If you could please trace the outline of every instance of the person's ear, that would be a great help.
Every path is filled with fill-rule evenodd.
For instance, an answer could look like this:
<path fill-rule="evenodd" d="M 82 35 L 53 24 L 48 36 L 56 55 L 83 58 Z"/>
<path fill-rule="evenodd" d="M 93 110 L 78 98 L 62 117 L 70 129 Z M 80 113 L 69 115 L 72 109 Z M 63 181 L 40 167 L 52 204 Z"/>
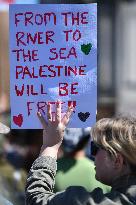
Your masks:
<path fill-rule="evenodd" d="M 119 153 L 117 153 L 117 156 L 113 159 L 114 163 L 114 168 L 120 170 L 122 170 L 122 168 L 124 164 L 124 160 L 123 156 Z"/>

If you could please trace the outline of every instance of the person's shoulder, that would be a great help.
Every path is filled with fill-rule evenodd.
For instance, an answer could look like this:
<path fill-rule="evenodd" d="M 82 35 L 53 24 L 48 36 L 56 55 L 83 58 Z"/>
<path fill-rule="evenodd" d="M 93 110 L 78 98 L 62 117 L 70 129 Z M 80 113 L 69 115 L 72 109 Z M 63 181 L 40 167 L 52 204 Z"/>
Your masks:
<path fill-rule="evenodd" d="M 91 159 L 87 157 L 84 158 L 88 163 L 92 163 L 90 164 L 94 165 L 94 161 Z"/>
<path fill-rule="evenodd" d="M 95 165 L 94 166 L 94 161 L 90 159 L 87 157 L 83 157 L 81 160 L 83 164 L 84 162 L 84 165 L 88 166 L 90 169 L 90 167 L 94 169 Z"/>
<path fill-rule="evenodd" d="M 78 198 L 78 200 L 82 199 L 83 198 L 87 198 L 85 199 L 89 198 L 90 194 L 91 193 L 87 191 L 84 187 L 80 186 L 71 186 L 66 189 L 67 194 L 72 196 L 73 194 L 74 198 Z"/>
<path fill-rule="evenodd" d="M 123 197 L 121 193 L 114 191 L 112 191 L 106 194 L 104 194 L 103 190 L 100 188 L 95 188 L 93 191 L 89 192 L 83 187 L 81 186 L 70 186 L 72 187 L 68 187 L 64 192 L 56 194 L 56 197 L 54 197 L 53 202 L 55 202 L 51 204 L 64 204 L 65 203 L 66 205 L 68 204 L 72 204 L 76 205 L 80 204 L 87 205 L 104 205 L 108 204 L 117 205 L 128 204 L 128 200 L 125 196 Z M 55 201 L 59 202 L 60 198 L 61 199 L 61 203 L 55 203 L 57 202 Z M 121 200 L 124 200 L 124 203 L 121 202 Z M 63 198 L 62 196 L 61 194 L 63 194 Z M 131 202 L 130 204 L 132 204 Z"/>
<path fill-rule="evenodd" d="M 90 205 L 93 204 L 95 205 L 97 201 L 102 202 L 105 195 L 103 192 L 104 191 L 100 188 L 97 188 L 92 191 L 93 192 L 88 192 L 84 187 L 80 186 L 74 186 L 67 188 L 66 191 L 70 198 L 71 197 L 74 199 L 72 200 L 76 200 L 76 203 L 74 204 L 79 204 L 80 201 L 80 203 L 85 205 L 86 204 Z M 75 197 L 72 197 L 73 196 Z"/>

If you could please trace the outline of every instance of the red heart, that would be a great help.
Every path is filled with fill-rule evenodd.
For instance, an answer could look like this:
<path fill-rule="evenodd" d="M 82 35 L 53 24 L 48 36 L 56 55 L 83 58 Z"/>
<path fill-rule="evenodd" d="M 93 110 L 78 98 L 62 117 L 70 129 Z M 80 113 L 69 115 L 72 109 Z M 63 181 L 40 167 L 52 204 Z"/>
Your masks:
<path fill-rule="evenodd" d="M 23 122 L 23 118 L 22 114 L 17 115 L 19 116 L 13 116 L 13 119 L 14 123 L 20 127 L 21 127 L 21 126 Z"/>

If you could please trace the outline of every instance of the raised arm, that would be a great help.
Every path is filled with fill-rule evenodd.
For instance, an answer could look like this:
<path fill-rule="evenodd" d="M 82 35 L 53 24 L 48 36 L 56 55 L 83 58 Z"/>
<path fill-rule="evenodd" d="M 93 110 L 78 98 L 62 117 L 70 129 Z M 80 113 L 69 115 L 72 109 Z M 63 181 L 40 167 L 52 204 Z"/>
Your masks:
<path fill-rule="evenodd" d="M 64 136 L 64 132 L 67 125 L 69 121 L 71 115 L 73 111 L 73 107 L 69 107 L 66 113 L 62 119 L 61 114 L 61 102 L 58 102 L 56 106 L 56 112 L 55 121 L 53 121 L 51 114 L 51 108 L 50 103 L 47 107 L 47 116 L 48 120 L 47 123 L 41 114 L 42 113 L 38 113 L 38 116 L 42 124 L 44 129 L 43 132 L 43 144 L 41 150 L 40 155 L 33 164 L 29 173 L 28 180 L 27 178 L 26 193 L 26 205 L 44 205 L 49 204 L 60 205 L 61 200 L 63 205 L 64 203 L 64 194 L 62 193 L 56 195 L 53 193 L 54 181 L 57 165 L 56 167 L 56 162 L 58 150 L 60 146 Z"/>

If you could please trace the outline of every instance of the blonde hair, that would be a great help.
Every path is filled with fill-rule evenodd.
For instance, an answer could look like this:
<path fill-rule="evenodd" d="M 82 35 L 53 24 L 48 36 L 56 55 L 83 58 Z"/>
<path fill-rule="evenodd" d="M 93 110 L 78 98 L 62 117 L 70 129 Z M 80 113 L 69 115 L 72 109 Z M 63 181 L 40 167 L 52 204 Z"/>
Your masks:
<path fill-rule="evenodd" d="M 91 131 L 91 135 L 93 139 L 94 142 L 100 145 L 105 149 L 109 151 L 112 155 L 116 157 L 117 156 L 117 152 L 121 153 L 125 158 L 129 164 L 136 167 L 136 119 L 134 118 L 123 117 L 119 117 L 117 118 L 104 118 L 98 121 Z"/>

